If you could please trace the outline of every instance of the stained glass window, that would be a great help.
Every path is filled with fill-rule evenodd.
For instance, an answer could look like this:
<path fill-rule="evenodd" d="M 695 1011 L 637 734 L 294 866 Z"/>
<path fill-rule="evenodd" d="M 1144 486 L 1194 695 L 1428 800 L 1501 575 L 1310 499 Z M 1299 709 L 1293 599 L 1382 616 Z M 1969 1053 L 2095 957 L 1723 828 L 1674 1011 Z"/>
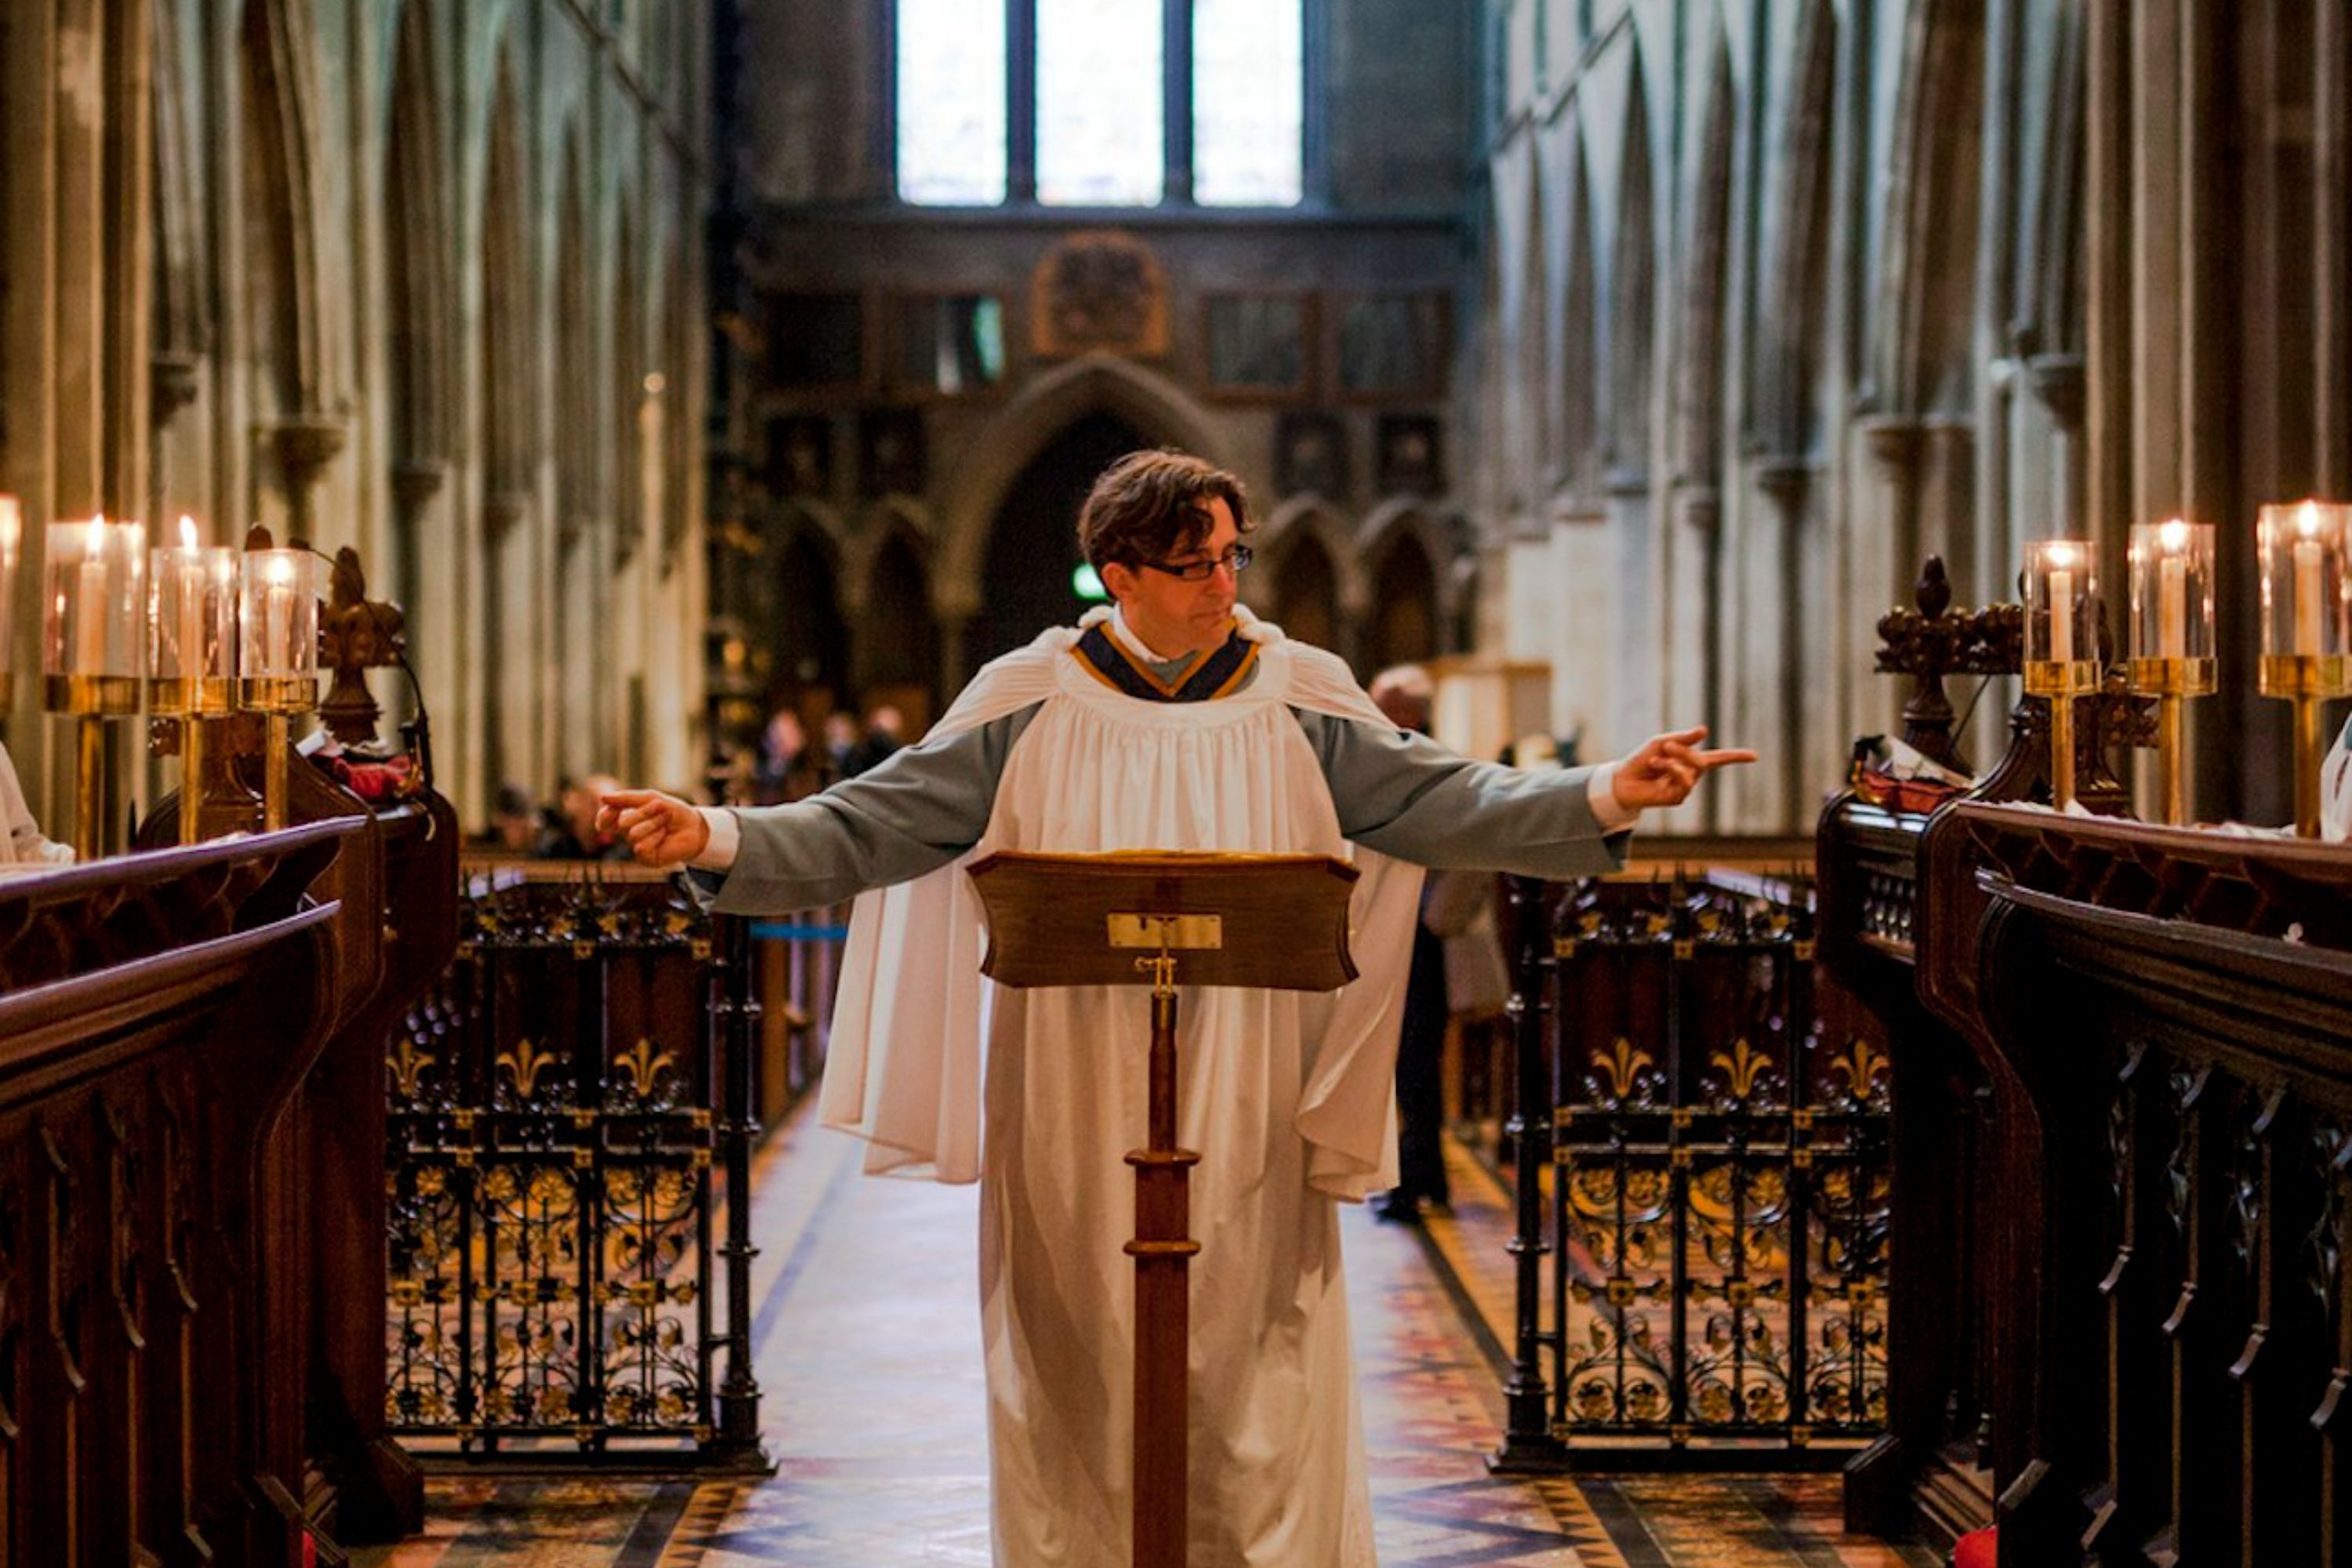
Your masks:
<path fill-rule="evenodd" d="M 1036 184 L 1040 202 L 1060 205 L 1145 205 L 1160 202 L 1164 185 L 1162 62 L 1163 0 L 1036 0 Z M 961 45 L 959 54 L 978 48 L 975 41 Z"/>
<path fill-rule="evenodd" d="M 1302 190 L 1303 47 L 1301 4 L 1270 5 L 1267 0 L 1193 0 L 1193 153 L 1195 201 L 1206 205 L 1292 205 L 1300 202 Z"/>
<path fill-rule="evenodd" d="M 993 205 L 1005 200 L 1007 181 L 1005 16 L 1003 5 L 962 0 L 897 0 L 898 186 L 901 200 L 926 205 Z"/>

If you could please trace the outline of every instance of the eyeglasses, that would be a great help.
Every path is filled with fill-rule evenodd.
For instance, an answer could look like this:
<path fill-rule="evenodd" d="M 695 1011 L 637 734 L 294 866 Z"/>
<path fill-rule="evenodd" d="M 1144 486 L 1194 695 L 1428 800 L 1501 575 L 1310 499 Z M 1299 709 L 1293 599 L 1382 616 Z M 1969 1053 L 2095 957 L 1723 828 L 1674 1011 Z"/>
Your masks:
<path fill-rule="evenodd" d="M 1248 546 L 1237 544 L 1230 547 L 1220 556 L 1179 563 L 1166 563 L 1148 561 L 1140 563 L 1154 570 L 1185 582 L 1200 582 L 1207 580 L 1218 566 L 1223 566 L 1236 574 L 1247 568 L 1254 558 L 1254 551 Z"/>

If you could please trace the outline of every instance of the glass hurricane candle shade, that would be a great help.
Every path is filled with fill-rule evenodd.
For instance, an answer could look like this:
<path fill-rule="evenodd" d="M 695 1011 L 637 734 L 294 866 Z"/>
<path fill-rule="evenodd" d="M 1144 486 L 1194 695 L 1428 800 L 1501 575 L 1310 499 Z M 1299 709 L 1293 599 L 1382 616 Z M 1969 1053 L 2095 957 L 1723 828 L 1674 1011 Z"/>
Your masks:
<path fill-rule="evenodd" d="M 2352 691 L 2352 605 L 2347 597 L 2346 555 L 2352 543 L 2352 506 L 2310 500 L 2263 507 L 2258 528 L 2262 621 L 2261 690 L 2275 697 L 2334 697 Z"/>
<path fill-rule="evenodd" d="M 2146 695 L 2202 696 L 2216 689 L 2215 629 L 2215 529 L 2173 519 L 2131 529 L 2129 549 L 2129 651 L 2131 689 Z"/>
<path fill-rule="evenodd" d="M 236 552 L 226 546 L 204 547 L 194 544 L 193 525 L 184 524 L 182 542 L 177 548 L 159 548 L 151 554 L 150 710 L 164 716 L 223 717 L 233 710 L 233 665 L 238 608 Z"/>
<path fill-rule="evenodd" d="M 43 640 L 43 667 L 47 707 L 53 711 L 83 714 L 127 714 L 137 710 L 139 680 L 144 667 L 142 626 L 145 604 L 145 529 L 140 522 L 111 522 L 95 517 L 85 521 L 51 523 L 47 531 Z"/>
<path fill-rule="evenodd" d="M 319 649 L 319 606 L 315 557 L 301 549 L 268 549 L 245 552 L 239 641 L 239 667 L 247 705 L 266 712 L 305 712 L 315 705 Z"/>
<path fill-rule="evenodd" d="M 2054 540 L 2027 545 L 2025 585 L 2024 681 L 2026 690 L 2038 696 L 2079 695 L 2095 690 L 2098 685 L 2098 595 L 2094 555 L 2087 541 Z"/>
<path fill-rule="evenodd" d="M 18 497 L 0 493 L 0 714 L 5 714 L 11 708 L 14 680 L 15 613 L 23 536 L 23 510 Z"/>

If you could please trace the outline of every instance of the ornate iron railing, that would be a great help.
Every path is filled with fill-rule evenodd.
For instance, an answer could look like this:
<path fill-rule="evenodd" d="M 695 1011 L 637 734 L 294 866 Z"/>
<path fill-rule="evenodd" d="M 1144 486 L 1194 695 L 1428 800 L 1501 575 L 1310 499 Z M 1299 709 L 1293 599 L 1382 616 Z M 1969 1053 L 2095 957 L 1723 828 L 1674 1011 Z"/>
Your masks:
<path fill-rule="evenodd" d="M 1884 1424 L 1890 1179 L 1887 1058 L 1857 1010 L 1816 987 L 1808 888 L 1690 884 L 1679 879 L 1654 883 L 1593 882 L 1566 889 L 1515 881 L 1520 1114 L 1517 1120 L 1518 1321 L 1503 1466 L 1549 1468 L 1598 1450 L 1612 1463 L 1696 1463 L 1710 1453 L 1748 1463 L 1834 1463 Z"/>
<path fill-rule="evenodd" d="M 410 1447 L 483 1458 L 635 1462 L 661 1448 L 666 1463 L 763 1470 L 750 1344 L 749 1157 L 755 1133 L 751 1079 L 754 1022 L 747 926 L 705 915 L 667 881 L 573 867 L 566 882 L 525 881 L 478 889 L 465 903 L 465 936 L 449 973 L 412 1011 L 390 1047 L 388 1395 L 390 1426 Z"/>

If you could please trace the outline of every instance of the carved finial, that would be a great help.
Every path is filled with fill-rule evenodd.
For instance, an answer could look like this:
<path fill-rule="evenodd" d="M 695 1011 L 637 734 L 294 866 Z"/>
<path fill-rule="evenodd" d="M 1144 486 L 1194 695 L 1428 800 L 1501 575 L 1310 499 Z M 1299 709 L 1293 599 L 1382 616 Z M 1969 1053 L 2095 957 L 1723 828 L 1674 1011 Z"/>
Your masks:
<path fill-rule="evenodd" d="M 1915 602 L 1922 615 L 1931 619 L 1941 616 L 1950 605 L 1951 590 L 1944 561 L 1939 554 L 1930 553 L 1926 559 L 1915 588 Z"/>
<path fill-rule="evenodd" d="M 1912 675 L 1915 685 L 1903 710 L 1904 742 L 1939 764 L 1963 773 L 1972 771 L 1958 752 L 1952 732 L 1955 713 L 1942 686 L 1946 676 L 2013 674 L 2021 670 L 2022 614 L 2017 605 L 1996 605 L 1974 612 L 1950 609 L 1952 591 L 1942 558 L 1927 556 L 1914 588 L 1916 608 L 1896 608 L 1880 619 L 1879 671 Z"/>
<path fill-rule="evenodd" d="M 332 672 L 332 685 L 320 710 L 323 724 L 346 745 L 373 744 L 381 710 L 366 687 L 364 670 L 398 664 L 404 650 L 404 615 L 396 605 L 367 599 L 364 575 L 357 552 L 347 545 L 338 551 L 332 565 L 329 601 L 322 613 L 320 626 L 321 659 Z"/>

